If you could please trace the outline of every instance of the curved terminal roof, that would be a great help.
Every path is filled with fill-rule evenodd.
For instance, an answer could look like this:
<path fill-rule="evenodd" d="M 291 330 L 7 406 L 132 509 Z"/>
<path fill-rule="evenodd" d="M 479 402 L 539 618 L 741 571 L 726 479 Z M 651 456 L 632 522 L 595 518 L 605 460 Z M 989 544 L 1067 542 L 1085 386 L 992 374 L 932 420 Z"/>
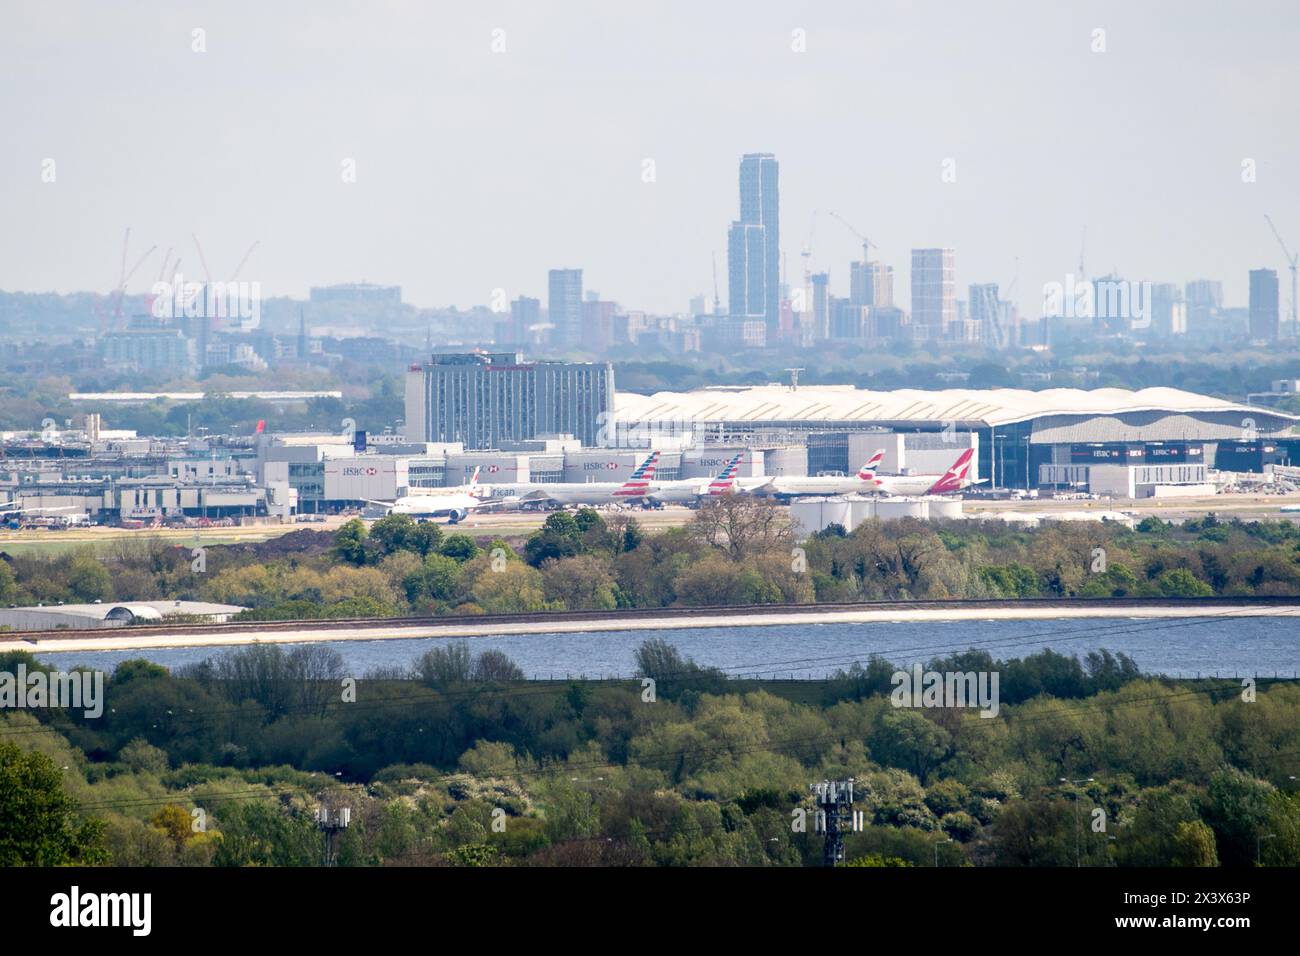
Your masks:
<path fill-rule="evenodd" d="M 682 420 L 696 421 L 759 422 L 961 422 L 996 427 L 1048 416 L 1119 415 L 1136 412 L 1161 412 L 1177 414 L 1232 413 L 1276 419 L 1280 427 L 1300 421 L 1300 416 L 1165 387 L 1128 390 L 1115 388 L 1085 389 L 1062 388 L 1037 391 L 1018 389 L 969 389 L 869 391 L 847 386 L 800 386 L 796 391 L 782 384 L 753 387 L 728 387 L 640 395 L 622 392 L 616 394 L 616 417 L 623 422 Z"/>

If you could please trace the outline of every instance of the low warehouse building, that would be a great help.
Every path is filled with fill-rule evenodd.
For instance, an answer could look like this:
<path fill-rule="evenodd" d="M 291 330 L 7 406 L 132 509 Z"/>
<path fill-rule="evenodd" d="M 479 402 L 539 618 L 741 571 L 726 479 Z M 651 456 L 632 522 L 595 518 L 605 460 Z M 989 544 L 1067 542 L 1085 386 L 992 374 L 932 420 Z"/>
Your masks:
<path fill-rule="evenodd" d="M 64 629 L 108 628 L 162 621 L 177 617 L 208 623 L 220 623 L 228 620 L 246 608 L 240 606 L 205 602 L 176 600 L 165 601 L 100 602 L 89 604 L 64 604 L 0 609 L 0 628 L 15 631 L 30 631 Z"/>

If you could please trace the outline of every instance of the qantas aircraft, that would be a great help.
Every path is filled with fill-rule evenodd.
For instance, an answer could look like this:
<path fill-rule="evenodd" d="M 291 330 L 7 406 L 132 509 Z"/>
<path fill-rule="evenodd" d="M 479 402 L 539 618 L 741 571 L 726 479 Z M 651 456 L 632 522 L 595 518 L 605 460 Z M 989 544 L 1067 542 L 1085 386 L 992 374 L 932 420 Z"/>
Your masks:
<path fill-rule="evenodd" d="M 969 474 L 973 459 L 974 449 L 967 449 L 943 475 L 915 475 L 899 476 L 877 475 L 872 478 L 868 490 L 883 494 L 906 496 L 947 494 L 960 491 L 979 482 L 970 480 Z"/>
<path fill-rule="evenodd" d="M 660 453 L 654 450 L 641 464 L 626 482 L 548 483 L 536 483 L 517 486 L 518 497 L 510 500 L 522 503 L 532 501 L 550 501 L 561 504 L 597 505 L 621 502 L 638 503 L 645 499 L 651 491 L 654 473 Z"/>
<path fill-rule="evenodd" d="M 778 497 L 823 496 L 874 491 L 877 478 L 877 470 L 885 454 L 884 449 L 878 449 L 854 476 L 805 476 L 773 477 L 764 479 L 740 480 L 741 489 L 751 494 Z"/>
<path fill-rule="evenodd" d="M 451 524 L 458 523 L 466 518 L 470 512 L 493 500 L 487 496 L 486 489 L 478 484 L 480 469 L 476 466 L 468 484 L 461 486 L 434 490 L 424 493 L 404 496 L 392 502 L 369 500 L 370 504 L 377 504 L 387 508 L 387 514 L 404 514 L 416 518 L 427 518 L 446 517 Z"/>

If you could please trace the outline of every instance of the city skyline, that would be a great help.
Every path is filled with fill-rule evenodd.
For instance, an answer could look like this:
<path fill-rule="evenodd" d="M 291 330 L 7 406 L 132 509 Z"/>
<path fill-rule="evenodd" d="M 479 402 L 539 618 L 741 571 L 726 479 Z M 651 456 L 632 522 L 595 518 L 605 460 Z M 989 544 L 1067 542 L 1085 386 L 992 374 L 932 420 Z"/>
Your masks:
<path fill-rule="evenodd" d="M 27 291 L 109 290 L 116 275 L 121 232 L 181 250 L 190 275 L 200 272 L 190 233 L 199 235 L 215 274 L 227 273 L 253 239 L 262 242 L 245 270 L 270 295 L 304 296 L 309 286 L 360 280 L 402 285 L 413 304 L 467 307 L 491 301 L 494 292 L 540 297 L 547 271 L 564 263 L 583 268 L 586 282 L 629 307 L 679 313 L 691 296 L 712 293 L 711 260 L 726 257 L 724 224 L 735 219 L 735 157 L 762 150 L 783 163 L 783 270 L 794 285 L 815 209 L 833 209 L 874 238 L 878 260 L 903 276 L 913 248 L 955 247 L 958 285 L 1012 282 L 1022 314 L 1033 316 L 1040 287 L 1074 271 L 1083 244 L 1089 275 L 1119 274 L 1181 284 L 1203 276 L 1221 280 L 1227 302 L 1245 304 L 1250 269 L 1286 267 L 1264 214 L 1293 247 L 1300 245 L 1300 196 L 1291 172 L 1300 160 L 1293 106 L 1282 93 L 1298 75 L 1283 42 L 1292 9 L 1267 3 L 1246 19 L 1205 4 L 1170 10 L 1129 10 L 1114 3 L 1082 14 L 1018 5 L 997 13 L 949 10 L 938 19 L 906 4 L 806 11 L 774 5 L 694 11 L 690 31 L 596 9 L 559 27 L 520 4 L 488 13 L 346 13 L 314 21 L 282 11 L 237 12 L 200 4 L 156 17 L 82 7 L 77 30 L 62 29 L 57 16 L 27 3 L 0 44 L 1 110 L 13 146 L 0 161 L 0 201 L 25 228 L 0 230 L 0 288 Z M 836 223 L 823 220 L 812 234 L 813 271 L 830 271 L 832 292 L 846 295 L 859 240 Z M 558 143 L 549 129 L 558 96 L 579 109 L 586 135 Z M 860 87 L 874 90 L 871 133 L 858 132 L 843 96 Z M 173 150 L 152 145 L 159 129 L 171 143 L 201 143 L 178 164 Z M 647 71 L 650 52 L 674 63 L 671 83 Z M 378 102 L 366 89 L 367 70 L 380 70 L 387 92 Z M 482 89 L 454 104 L 447 91 L 469 77 Z M 193 29 L 205 29 L 205 52 L 191 51 Z M 180 79 L 175 88 L 154 82 L 159 69 Z M 46 159 L 56 162 L 57 180 L 41 181 Z M 909 309 L 907 282 L 899 281 L 898 304 Z M 320 54 L 348 49 L 335 68 Z M 356 181 L 341 181 L 348 160 Z"/>

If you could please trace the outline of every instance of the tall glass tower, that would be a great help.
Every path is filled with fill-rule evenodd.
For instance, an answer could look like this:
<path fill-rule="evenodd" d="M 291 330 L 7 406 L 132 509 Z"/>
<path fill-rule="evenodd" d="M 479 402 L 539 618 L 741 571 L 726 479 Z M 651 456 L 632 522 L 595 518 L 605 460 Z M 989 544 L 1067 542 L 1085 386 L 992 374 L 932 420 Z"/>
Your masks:
<path fill-rule="evenodd" d="M 780 273 L 778 164 L 773 153 L 755 153 L 743 155 L 740 165 L 740 219 L 732 224 L 728 241 L 729 315 L 738 318 L 762 318 L 766 324 L 769 341 L 776 341 L 780 319 Z"/>

